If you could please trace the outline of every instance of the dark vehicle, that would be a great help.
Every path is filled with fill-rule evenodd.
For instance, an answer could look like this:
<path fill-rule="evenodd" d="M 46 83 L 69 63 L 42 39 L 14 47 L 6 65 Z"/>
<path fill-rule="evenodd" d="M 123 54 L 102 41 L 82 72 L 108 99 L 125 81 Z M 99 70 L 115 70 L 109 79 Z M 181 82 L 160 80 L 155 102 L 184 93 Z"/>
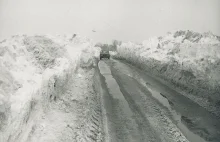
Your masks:
<path fill-rule="evenodd" d="M 100 53 L 100 61 L 103 57 L 104 58 L 110 59 L 110 55 L 109 51 L 103 51 L 103 49 Z"/>

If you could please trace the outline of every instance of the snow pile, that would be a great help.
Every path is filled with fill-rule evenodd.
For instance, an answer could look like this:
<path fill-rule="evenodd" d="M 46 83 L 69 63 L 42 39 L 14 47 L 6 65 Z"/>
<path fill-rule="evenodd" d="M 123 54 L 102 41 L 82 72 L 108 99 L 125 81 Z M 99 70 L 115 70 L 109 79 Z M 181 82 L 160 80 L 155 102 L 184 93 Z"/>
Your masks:
<path fill-rule="evenodd" d="M 46 112 L 50 107 L 51 103 L 55 101 L 65 93 L 67 85 L 72 75 L 73 77 L 78 68 L 84 68 L 88 70 L 96 65 L 94 55 L 98 55 L 99 51 L 94 48 L 92 41 L 86 38 L 82 38 L 76 34 L 68 36 L 51 36 L 47 35 L 43 36 L 14 36 L 9 39 L 0 42 L 0 141 L 26 141 L 29 134 L 33 129 L 34 124 L 42 112 Z"/>
<path fill-rule="evenodd" d="M 144 41 L 140 44 L 132 43 L 133 42 L 123 43 L 117 47 L 118 54 L 115 56 L 118 58 L 127 59 L 126 60 L 147 70 L 152 72 L 156 75 L 158 75 L 164 79 L 170 81 L 177 87 L 183 90 L 189 94 L 191 94 L 187 96 L 212 111 L 218 111 L 218 107 L 220 106 L 220 75 L 220 37 L 216 36 L 209 32 L 201 34 L 191 31 L 178 31 L 173 33 L 169 33 L 162 37 L 154 37 Z"/>

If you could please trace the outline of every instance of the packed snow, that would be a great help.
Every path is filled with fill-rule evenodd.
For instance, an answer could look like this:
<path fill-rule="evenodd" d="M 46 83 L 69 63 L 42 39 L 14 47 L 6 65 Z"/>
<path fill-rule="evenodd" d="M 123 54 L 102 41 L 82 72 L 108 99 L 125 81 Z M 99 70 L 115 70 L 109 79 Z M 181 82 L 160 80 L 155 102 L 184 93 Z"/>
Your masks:
<path fill-rule="evenodd" d="M 220 75 L 220 37 L 212 34 L 211 32 L 201 34 L 189 30 L 187 31 L 179 31 L 167 34 L 167 35 L 159 37 L 153 37 L 139 44 L 131 42 L 123 43 L 117 47 L 117 54 L 115 57 L 127 60 L 127 61 L 139 66 L 144 69 L 153 73 L 161 78 L 169 81 L 173 84 L 178 88 L 182 90 L 185 95 L 201 105 L 205 107 L 217 115 L 220 115 L 219 106 L 220 108 Z"/>
<path fill-rule="evenodd" d="M 81 109 L 81 111 L 85 111 L 92 103 L 89 101 L 84 101 L 89 97 L 95 97 L 92 86 L 92 75 L 94 71 L 93 67 L 97 64 L 96 59 L 100 51 L 97 47 L 94 49 L 94 44 L 90 39 L 84 38 L 74 34 L 75 35 L 57 36 L 46 35 L 28 36 L 24 35 L 20 36 L 14 36 L 0 42 L 0 142 L 29 141 L 38 141 L 72 141 L 76 139 L 76 134 L 72 132 L 77 126 L 77 114 L 76 110 L 72 110 L 68 113 L 60 108 L 67 108 L 68 105 L 73 105 L 70 98 L 72 98 L 72 101 L 78 101 L 79 98 L 89 105 L 84 105 L 85 109 Z M 68 131 L 65 129 L 71 129 L 66 134 L 70 135 L 62 138 L 62 131 Z M 82 118 L 86 118 L 89 113 L 89 110 Z"/>

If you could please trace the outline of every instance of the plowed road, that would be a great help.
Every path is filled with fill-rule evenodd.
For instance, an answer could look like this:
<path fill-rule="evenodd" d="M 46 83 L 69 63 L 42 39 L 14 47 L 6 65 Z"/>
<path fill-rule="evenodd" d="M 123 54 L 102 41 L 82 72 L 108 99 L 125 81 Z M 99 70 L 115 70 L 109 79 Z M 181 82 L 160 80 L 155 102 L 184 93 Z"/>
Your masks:
<path fill-rule="evenodd" d="M 166 84 L 160 82 L 149 74 L 121 61 L 113 60 L 101 60 L 99 63 L 99 71 L 100 71 L 103 93 L 103 98 L 106 122 L 105 120 L 105 131 L 106 141 L 117 142 L 146 142 L 150 141 L 155 142 L 172 142 L 176 141 L 205 142 L 205 141 L 220 142 L 220 120 L 194 102 L 180 94 Z"/>

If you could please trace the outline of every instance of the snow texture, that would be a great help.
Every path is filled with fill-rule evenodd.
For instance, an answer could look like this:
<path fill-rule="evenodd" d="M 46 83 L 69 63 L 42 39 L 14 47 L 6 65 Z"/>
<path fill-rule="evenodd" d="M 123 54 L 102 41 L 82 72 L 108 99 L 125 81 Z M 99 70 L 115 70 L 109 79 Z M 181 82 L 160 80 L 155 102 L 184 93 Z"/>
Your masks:
<path fill-rule="evenodd" d="M 167 35 L 159 37 L 154 37 L 144 41 L 140 44 L 135 43 L 131 42 L 123 43 L 117 47 L 117 55 L 114 56 L 120 59 L 124 59 L 129 62 L 140 67 L 141 68 L 151 72 L 155 75 L 163 79 L 172 83 L 176 87 L 181 90 L 183 94 L 220 117 L 220 75 L 220 37 L 216 36 L 209 32 L 201 34 L 191 31 L 179 31 L 172 33 L 168 33 Z"/>
<path fill-rule="evenodd" d="M 96 96 L 93 90 L 92 84 L 92 78 L 96 64 L 96 62 L 99 51 L 94 45 L 92 41 L 74 34 L 75 35 L 57 36 L 46 35 L 28 36 L 24 35 L 20 36 L 14 36 L 9 39 L 3 40 L 0 44 L 0 142 L 11 142 L 18 141 L 16 142 L 34 141 L 38 142 L 61 141 L 76 141 L 76 139 L 88 139 L 89 132 L 80 135 L 75 133 L 82 131 L 81 127 L 85 128 L 87 124 L 90 125 L 90 115 L 93 115 L 93 109 L 97 104 L 87 100 L 89 96 L 93 100 Z M 78 128 L 78 125 L 85 125 Z M 76 107 L 81 107 L 81 109 L 77 109 Z M 93 139 L 98 139 L 98 137 L 94 137 Z M 82 116 L 78 116 L 81 112 Z M 99 130 L 95 126 L 94 129 Z"/>

